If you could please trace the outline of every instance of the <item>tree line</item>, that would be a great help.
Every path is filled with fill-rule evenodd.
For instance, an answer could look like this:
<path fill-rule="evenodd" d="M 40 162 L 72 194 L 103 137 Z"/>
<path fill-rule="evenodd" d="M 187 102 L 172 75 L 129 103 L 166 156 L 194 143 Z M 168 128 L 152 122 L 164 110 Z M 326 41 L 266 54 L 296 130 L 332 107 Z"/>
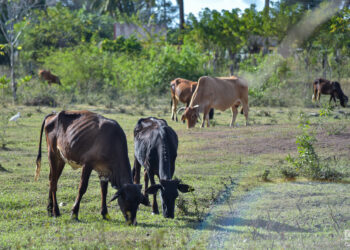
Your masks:
<path fill-rule="evenodd" d="M 328 1 L 315 0 L 305 1 L 289 0 L 273 1 L 265 0 L 264 10 L 258 11 L 255 5 L 243 10 L 237 8 L 219 11 L 206 8 L 196 16 L 190 13 L 185 20 L 184 12 L 186 1 L 178 0 L 176 6 L 169 0 L 62 0 L 58 1 L 34 0 L 1 1 L 0 8 L 1 48 L 0 63 L 9 67 L 8 82 L 0 81 L 11 86 L 7 91 L 12 93 L 13 100 L 17 100 L 18 79 L 26 75 L 35 74 L 38 68 L 47 68 L 62 76 L 64 89 L 78 93 L 89 93 L 97 88 L 105 91 L 113 87 L 118 89 L 112 92 L 133 92 L 139 94 L 161 92 L 166 89 L 168 80 L 180 76 L 194 79 L 203 74 L 221 75 L 226 74 L 237 74 L 241 70 L 254 71 L 266 56 L 277 49 L 303 18 L 311 17 L 316 8 L 333 8 L 332 14 L 324 20 L 320 20 L 312 31 L 305 35 L 295 34 L 299 39 L 295 39 L 288 45 L 294 49 L 291 55 L 300 57 L 310 72 L 316 68 L 325 76 L 332 74 L 340 78 L 347 74 L 339 65 L 347 65 L 349 61 L 349 1 L 336 1 L 330 6 Z M 167 35 L 163 37 L 149 37 L 141 39 L 135 36 L 113 40 L 113 24 L 117 22 L 133 22 L 140 26 L 155 24 L 167 26 Z M 76 73 L 69 73 L 69 69 L 75 69 Z M 298 27 L 300 32 L 305 27 Z"/>

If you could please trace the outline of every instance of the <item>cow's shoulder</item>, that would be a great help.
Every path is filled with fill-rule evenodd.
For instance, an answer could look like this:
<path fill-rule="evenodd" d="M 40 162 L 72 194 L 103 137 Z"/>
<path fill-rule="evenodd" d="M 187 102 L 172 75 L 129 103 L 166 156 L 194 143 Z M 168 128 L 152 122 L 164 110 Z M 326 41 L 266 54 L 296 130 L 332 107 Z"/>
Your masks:
<path fill-rule="evenodd" d="M 159 119 L 154 117 L 146 117 L 148 118 L 143 118 L 139 119 L 134 129 L 134 136 L 135 136 L 141 132 L 145 132 L 149 130 L 157 129 L 164 126 L 168 126 L 167 122 L 163 119 Z"/>

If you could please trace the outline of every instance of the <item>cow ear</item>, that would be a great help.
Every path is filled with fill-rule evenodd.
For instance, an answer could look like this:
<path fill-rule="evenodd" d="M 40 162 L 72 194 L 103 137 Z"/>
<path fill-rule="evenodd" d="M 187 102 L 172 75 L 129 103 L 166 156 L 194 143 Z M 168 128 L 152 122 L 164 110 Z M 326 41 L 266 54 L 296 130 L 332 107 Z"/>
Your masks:
<path fill-rule="evenodd" d="M 140 203 L 146 206 L 150 206 L 150 204 L 149 200 L 146 196 L 142 195 L 141 198 L 141 199 Z"/>
<path fill-rule="evenodd" d="M 178 190 L 183 193 L 191 192 L 194 191 L 194 190 L 195 189 L 190 186 L 186 184 L 178 184 Z"/>
<path fill-rule="evenodd" d="M 115 193 L 115 194 L 109 202 L 111 202 L 118 198 L 122 193 L 123 190 L 121 188 L 120 190 Z"/>
<path fill-rule="evenodd" d="M 162 188 L 160 184 L 155 184 L 157 185 L 154 185 L 146 189 L 145 193 L 148 194 L 155 194 L 159 191 L 158 190 Z"/>

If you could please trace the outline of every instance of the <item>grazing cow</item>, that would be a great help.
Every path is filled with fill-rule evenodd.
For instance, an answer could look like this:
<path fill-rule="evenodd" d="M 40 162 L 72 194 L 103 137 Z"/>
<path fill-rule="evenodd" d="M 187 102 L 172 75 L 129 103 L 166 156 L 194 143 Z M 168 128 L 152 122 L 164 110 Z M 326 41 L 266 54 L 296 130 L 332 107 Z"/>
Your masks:
<path fill-rule="evenodd" d="M 57 83 L 55 84 L 61 85 L 61 83 L 59 77 L 54 75 L 50 72 L 50 70 L 46 71 L 48 70 L 39 70 L 38 74 L 40 79 L 47 81 L 50 86 L 53 83 Z"/>
<path fill-rule="evenodd" d="M 328 80 L 322 78 L 316 79 L 313 83 L 313 93 L 312 100 L 313 102 L 317 100 L 319 103 L 321 94 L 326 94 L 330 95 L 330 96 L 329 105 L 333 99 L 336 104 L 336 99 L 337 97 L 340 101 L 341 106 L 346 107 L 348 101 L 348 97 L 344 94 L 342 90 L 339 82 L 334 81 L 332 82 Z"/>
<path fill-rule="evenodd" d="M 231 128 L 233 126 L 238 112 L 237 108 L 242 104 L 242 110 L 245 116 L 247 126 L 248 120 L 248 86 L 246 81 L 240 78 L 234 76 L 230 77 L 215 78 L 213 77 L 204 76 L 199 79 L 197 88 L 192 97 L 189 107 L 185 111 L 181 119 L 183 120 L 187 120 L 188 129 L 194 127 L 199 117 L 199 112 L 203 112 L 203 119 L 201 127 L 204 127 L 205 120 L 207 123 L 207 127 L 209 127 L 208 111 L 212 108 L 218 109 L 223 111 L 231 107 L 232 113 L 232 120 L 230 124 Z"/>
<path fill-rule="evenodd" d="M 139 184 L 140 180 L 140 174 L 141 164 L 145 167 L 144 175 L 145 185 L 145 195 L 153 194 L 153 214 L 159 214 L 156 198 L 157 191 L 160 190 L 161 194 L 161 198 L 163 215 L 166 218 L 174 218 L 175 199 L 178 197 L 178 190 L 182 192 L 188 192 L 192 189 L 186 184 L 181 184 L 179 180 L 172 180 L 175 169 L 175 161 L 177 156 L 178 138 L 174 130 L 168 126 L 165 120 L 150 117 L 148 118 L 140 119 L 135 127 L 134 132 L 135 158 L 133 171 L 134 183 Z M 155 185 L 154 175 L 157 175 L 160 181 L 160 184 Z M 148 183 L 149 179 L 151 183 L 151 187 L 148 188 Z"/>
<path fill-rule="evenodd" d="M 176 109 L 177 109 L 177 105 L 179 101 L 186 104 L 186 109 L 189 105 L 191 100 L 191 98 L 197 86 L 197 82 L 190 81 L 182 78 L 176 78 L 170 83 L 171 89 L 171 102 L 172 110 L 171 119 L 174 120 L 174 118 L 178 121 Z M 212 108 L 209 113 L 209 119 L 213 119 L 214 115 L 214 111 Z M 180 108 L 178 112 L 181 110 Z"/>
<path fill-rule="evenodd" d="M 130 164 L 128 156 L 127 143 L 126 137 L 124 132 L 117 122 L 94 113 L 87 111 L 61 111 L 61 112 L 47 115 L 42 123 L 35 179 L 37 180 L 40 172 L 41 164 L 41 147 L 43 130 L 45 130 L 50 168 L 50 174 L 49 178 L 50 182 L 48 212 L 49 216 L 60 216 L 56 193 L 58 180 L 66 163 L 70 164 L 74 170 L 82 167 L 81 179 L 79 188 L 79 192 L 72 210 L 72 218 L 78 220 L 78 213 L 81 199 L 87 189 L 90 175 L 93 169 L 97 172 L 100 180 L 102 203 L 101 213 L 104 219 L 109 219 L 106 202 L 108 183 L 109 181 L 114 189 L 118 189 L 112 200 L 118 198 L 118 202 L 127 223 L 136 225 L 136 215 L 138 207 L 140 203 L 147 205 L 147 199 L 141 192 L 142 185 L 133 185 Z"/>

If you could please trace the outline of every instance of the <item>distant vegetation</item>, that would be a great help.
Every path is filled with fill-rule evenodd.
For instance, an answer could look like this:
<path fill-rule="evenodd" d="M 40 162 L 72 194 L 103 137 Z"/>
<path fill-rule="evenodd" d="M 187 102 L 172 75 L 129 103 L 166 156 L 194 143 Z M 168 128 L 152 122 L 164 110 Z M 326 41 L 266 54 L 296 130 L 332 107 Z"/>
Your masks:
<path fill-rule="evenodd" d="M 346 3 L 337 5 L 319 1 L 307 1 L 313 4 L 306 4 L 302 1 L 293 1 L 283 0 L 269 3 L 262 11 L 257 11 L 255 4 L 244 10 L 236 9 L 219 11 L 207 9 L 203 10 L 198 17 L 190 14 L 181 29 L 172 21 L 178 17 L 179 7 L 166 0 L 160 1 L 56 1 L 56 4 L 48 6 L 45 0 L 37 1 L 15 0 L 0 5 L 1 24 L 5 31 L 0 32 L 2 77 L 8 81 L 1 81 L 2 97 L 9 102 L 12 98 L 21 103 L 35 104 L 37 100 L 51 99 L 49 103 L 75 102 L 108 104 L 129 96 L 134 97 L 135 102 L 143 103 L 167 92 L 170 80 L 179 77 L 196 80 L 202 75 L 225 76 L 232 74 L 246 77 L 250 84 L 250 105 L 295 106 L 310 105 L 310 86 L 313 79 L 321 76 L 335 79 L 345 84 L 345 92 L 350 89 L 347 85 L 350 65 L 349 43 L 350 11 Z M 320 20 L 316 28 L 302 40 L 296 39 L 291 46 L 291 54 L 283 57 L 278 55 L 279 50 L 278 46 L 303 17 L 313 19 L 312 11 L 322 7 L 335 12 L 326 20 Z M 151 24 L 164 25 L 168 27 L 166 36 L 148 36 L 140 39 L 137 34 L 128 38 L 122 37 L 113 40 L 113 25 L 117 22 L 132 22 L 140 26 L 145 26 Z M 37 78 L 38 69 L 48 69 L 60 77 L 63 86 L 48 87 Z M 30 81 L 19 81 L 29 75 L 34 75 Z M 10 18 L 17 11 L 23 14 Z"/>

